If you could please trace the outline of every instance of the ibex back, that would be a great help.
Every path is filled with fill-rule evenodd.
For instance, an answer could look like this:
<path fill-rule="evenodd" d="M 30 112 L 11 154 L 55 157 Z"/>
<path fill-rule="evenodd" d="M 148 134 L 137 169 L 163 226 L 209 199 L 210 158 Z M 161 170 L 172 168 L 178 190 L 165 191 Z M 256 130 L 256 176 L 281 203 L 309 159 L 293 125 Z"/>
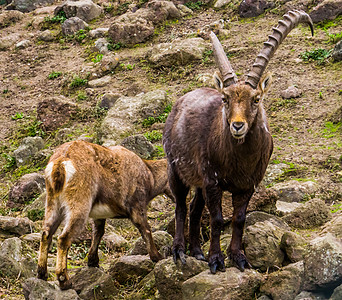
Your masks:
<path fill-rule="evenodd" d="M 129 218 L 139 230 L 146 244 L 150 258 L 154 261 L 159 261 L 162 257 L 158 252 L 152 238 L 151 230 L 148 224 L 146 212 L 149 201 L 159 194 L 165 193 L 171 197 L 167 179 L 167 168 L 166 159 L 151 161 L 143 160 L 132 152 L 120 146 L 116 146 L 108 148 L 82 141 L 77 141 L 64 144 L 57 149 L 47 165 L 45 172 L 47 195 L 45 207 L 45 213 L 38 265 L 38 277 L 47 280 L 47 264 L 48 248 L 51 243 L 53 235 L 62 221 L 66 221 L 64 228 L 58 239 L 56 274 L 62 289 L 66 289 L 71 286 L 67 272 L 67 253 L 72 241 L 84 227 L 89 217 L 94 219 L 93 235 L 91 247 L 88 256 L 88 266 L 97 267 L 99 262 L 98 253 L 98 247 L 104 232 L 106 218 Z"/>
<path fill-rule="evenodd" d="M 231 191 L 233 200 L 232 239 L 228 250 L 231 260 L 242 270 L 250 266 L 242 249 L 242 236 L 247 206 L 256 186 L 261 182 L 273 150 L 273 144 L 263 104 L 264 97 L 270 86 L 271 75 L 262 76 L 266 66 L 281 42 L 294 27 L 300 23 L 309 23 L 313 34 L 312 21 L 308 15 L 301 11 L 289 11 L 274 29 L 247 76 L 246 80 L 238 81 L 223 49 L 215 34 L 211 33 L 214 54 L 220 73 L 214 75 L 216 89 L 206 88 L 198 89 L 185 95 L 178 100 L 170 113 L 165 125 L 163 143 L 168 161 L 170 187 L 176 199 L 176 232 L 173 245 L 174 260 L 179 259 L 185 264 L 185 251 L 184 228 L 186 213 L 186 197 L 191 186 L 197 187 L 195 196 L 190 205 L 189 238 L 190 255 L 202 260 L 205 259 L 200 246 L 200 220 L 205 203 L 209 209 L 211 230 L 209 256 L 209 265 L 212 273 L 225 270 L 224 258 L 220 248 L 220 235 L 223 225 L 221 201 L 223 191 Z"/>

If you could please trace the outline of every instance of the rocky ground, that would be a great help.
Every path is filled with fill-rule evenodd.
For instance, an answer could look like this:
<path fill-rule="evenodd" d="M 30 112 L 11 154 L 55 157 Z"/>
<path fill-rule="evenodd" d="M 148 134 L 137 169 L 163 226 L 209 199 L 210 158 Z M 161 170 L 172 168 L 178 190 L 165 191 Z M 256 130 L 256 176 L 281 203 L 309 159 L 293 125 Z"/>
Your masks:
<path fill-rule="evenodd" d="M 0 0 L 0 155 L 0 274 L 0 298 L 11 299 L 197 299 L 342 299 L 342 182 L 342 119 L 342 1 L 301 1 L 200 1 L 196 2 L 166 1 L 90 1 L 68 2 L 15 0 L 11 3 Z M 49 257 L 49 281 L 45 282 L 34 278 L 44 209 L 45 189 L 43 170 L 54 149 L 66 141 L 81 139 L 105 145 L 122 144 L 145 158 L 159 158 L 164 156 L 161 141 L 163 125 L 173 102 L 187 92 L 203 86 L 211 86 L 211 76 L 216 69 L 208 36 L 211 29 L 218 35 L 239 79 L 248 71 L 272 28 L 288 9 L 305 9 L 314 21 L 315 35 L 311 38 L 309 27 L 300 25 L 291 32 L 269 63 L 267 70 L 273 73 L 273 82 L 265 103 L 275 147 L 263 184 L 258 190 L 249 206 L 244 235 L 244 250 L 253 268 L 242 273 L 226 260 L 227 272 L 211 275 L 206 263 L 188 257 L 186 266 L 175 264 L 169 256 L 174 228 L 174 203 L 165 196 L 159 196 L 150 203 L 148 216 L 157 246 L 166 258 L 156 264 L 149 259 L 137 229 L 127 220 L 108 220 L 101 248 L 100 269 L 87 269 L 86 257 L 90 244 L 91 223 L 73 244 L 69 252 L 68 269 L 72 277 L 73 289 L 61 292 L 57 286 L 54 272 L 56 253 L 55 238 Z M 225 254 L 230 241 L 231 199 L 227 193 L 223 202 L 225 228 L 220 241 Z M 208 252 L 208 219 L 206 213 L 202 221 L 202 240 L 204 252 Z"/>

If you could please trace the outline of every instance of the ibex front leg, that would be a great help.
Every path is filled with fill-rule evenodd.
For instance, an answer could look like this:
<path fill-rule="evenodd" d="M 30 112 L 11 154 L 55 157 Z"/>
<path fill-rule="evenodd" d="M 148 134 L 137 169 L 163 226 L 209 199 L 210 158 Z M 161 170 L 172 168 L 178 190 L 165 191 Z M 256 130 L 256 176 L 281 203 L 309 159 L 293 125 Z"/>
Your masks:
<path fill-rule="evenodd" d="M 223 226 L 222 208 L 221 205 L 222 191 L 215 183 L 211 183 L 204 188 L 205 194 L 206 203 L 210 214 L 210 219 L 211 229 L 210 238 L 209 261 L 209 265 L 211 273 L 215 274 L 217 270 L 221 271 L 225 271 L 224 258 L 220 246 L 220 237 Z"/>
<path fill-rule="evenodd" d="M 88 255 L 88 266 L 91 267 L 99 267 L 98 247 L 103 236 L 105 231 L 105 224 L 106 220 L 104 219 L 97 219 L 93 221 L 93 223 L 92 242 Z"/>
<path fill-rule="evenodd" d="M 234 192 L 232 196 L 233 200 L 233 209 L 234 207 L 232 222 L 232 229 L 233 229 L 231 242 L 228 251 L 230 257 L 234 264 L 243 272 L 246 267 L 249 268 L 251 267 L 242 249 L 242 238 L 245 221 L 246 213 L 246 209 L 248 205 L 250 199 L 253 194 L 254 190 L 249 190 L 244 193 L 240 194 L 234 194 Z"/>

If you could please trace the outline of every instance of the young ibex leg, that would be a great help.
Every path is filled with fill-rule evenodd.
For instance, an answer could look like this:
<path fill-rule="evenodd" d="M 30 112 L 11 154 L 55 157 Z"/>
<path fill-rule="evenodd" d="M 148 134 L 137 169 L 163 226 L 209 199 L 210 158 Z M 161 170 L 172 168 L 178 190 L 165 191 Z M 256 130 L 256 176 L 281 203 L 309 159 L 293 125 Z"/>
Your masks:
<path fill-rule="evenodd" d="M 232 237 L 230 245 L 228 249 L 229 257 L 238 268 L 242 271 L 246 268 L 250 268 L 251 267 L 242 249 L 242 237 L 245 221 L 246 213 L 246 209 L 250 199 L 254 191 L 250 190 L 245 193 L 241 194 L 232 194 L 233 202 L 233 206 L 232 231 Z"/>
<path fill-rule="evenodd" d="M 40 245 L 38 262 L 37 277 L 40 279 L 47 280 L 48 276 L 47 267 L 48 251 L 52 241 L 53 236 L 61 222 L 61 218 L 57 211 L 51 206 L 47 206 L 45 216 L 43 227 L 42 235 Z"/>
<path fill-rule="evenodd" d="M 151 229 L 147 221 L 147 217 L 146 210 L 144 209 L 138 209 L 134 208 L 136 209 L 132 209 L 131 218 L 131 220 L 133 223 L 138 229 L 142 237 L 146 244 L 148 253 L 152 261 L 156 262 L 162 259 L 164 259 L 163 258 L 158 251 L 153 240 L 152 236 Z"/>
<path fill-rule="evenodd" d="M 92 243 L 88 254 L 88 266 L 91 267 L 99 267 L 98 247 L 103 236 L 105 231 L 105 224 L 106 220 L 104 219 L 98 219 L 93 221 L 93 222 Z"/>
<path fill-rule="evenodd" d="M 222 193 L 221 189 L 217 187 L 216 183 L 210 183 L 204 188 L 205 194 L 205 198 L 206 202 L 210 215 L 210 224 L 211 230 L 210 237 L 209 260 L 209 265 L 211 273 L 215 274 L 217 270 L 221 271 L 225 271 L 224 257 L 221 250 L 220 245 L 220 238 L 221 232 L 223 228 L 223 220 L 221 203 Z"/>
<path fill-rule="evenodd" d="M 186 264 L 185 253 L 185 243 L 184 232 L 186 216 L 187 214 L 186 197 L 189 191 L 189 187 L 183 184 L 177 173 L 171 167 L 169 171 L 169 181 L 170 187 L 175 198 L 176 203 L 175 218 L 175 233 L 172 251 L 175 264 L 178 258 L 181 260 L 182 264 Z"/>
<path fill-rule="evenodd" d="M 200 225 L 201 217 L 205 203 L 202 192 L 203 189 L 197 188 L 194 198 L 190 204 L 189 225 L 189 241 L 190 255 L 194 257 L 199 260 L 206 260 L 201 249 L 200 242 Z"/>
<path fill-rule="evenodd" d="M 67 255 L 73 239 L 84 227 L 86 225 L 87 219 L 84 215 L 88 216 L 89 212 L 85 211 L 85 207 L 79 215 L 72 214 L 69 218 L 69 222 L 65 226 L 62 233 L 58 238 L 57 256 L 56 269 L 56 275 L 60 285 L 60 288 L 63 290 L 71 288 L 71 283 L 68 276 L 67 271 Z"/>

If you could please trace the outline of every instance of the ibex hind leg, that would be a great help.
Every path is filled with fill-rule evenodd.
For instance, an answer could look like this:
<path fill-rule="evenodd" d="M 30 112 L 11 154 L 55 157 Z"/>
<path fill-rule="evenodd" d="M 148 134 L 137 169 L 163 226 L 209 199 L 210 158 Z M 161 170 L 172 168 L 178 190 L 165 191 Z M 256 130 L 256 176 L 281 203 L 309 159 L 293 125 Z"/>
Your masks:
<path fill-rule="evenodd" d="M 194 257 L 199 260 L 206 260 L 200 246 L 200 223 L 203 210 L 205 205 L 205 201 L 202 193 L 202 189 L 197 188 L 194 198 L 190 204 L 189 223 L 189 241 L 190 255 Z"/>
<path fill-rule="evenodd" d="M 172 251 L 175 264 L 178 258 L 181 260 L 182 264 L 186 264 L 185 253 L 185 241 L 184 234 L 185 222 L 187 213 L 186 198 L 189 191 L 189 187 L 184 184 L 177 174 L 172 166 L 170 166 L 169 173 L 169 182 L 171 190 L 175 198 L 176 205 L 175 218 L 176 228 Z"/>
<path fill-rule="evenodd" d="M 48 251 L 52 241 L 53 236 L 60 224 L 62 220 L 61 216 L 58 212 L 56 207 L 48 204 L 46 208 L 42 234 L 40 244 L 38 263 L 37 276 L 40 279 L 47 280 L 48 276 L 47 267 Z"/>
<path fill-rule="evenodd" d="M 70 216 L 66 216 L 69 221 L 65 226 L 62 233 L 58 238 L 57 256 L 56 271 L 56 275 L 60 285 L 60 288 L 63 290 L 71 288 L 72 285 L 67 272 L 67 255 L 73 239 L 79 234 L 86 225 L 89 213 L 89 209 L 87 212 L 87 207 L 84 207 L 83 210 L 77 213 L 73 212 L 67 212 L 67 214 L 70 213 Z"/>
<path fill-rule="evenodd" d="M 98 247 L 103 236 L 105 231 L 105 224 L 106 220 L 104 219 L 98 219 L 93 221 L 92 242 L 88 255 L 88 266 L 91 267 L 99 267 Z"/>

